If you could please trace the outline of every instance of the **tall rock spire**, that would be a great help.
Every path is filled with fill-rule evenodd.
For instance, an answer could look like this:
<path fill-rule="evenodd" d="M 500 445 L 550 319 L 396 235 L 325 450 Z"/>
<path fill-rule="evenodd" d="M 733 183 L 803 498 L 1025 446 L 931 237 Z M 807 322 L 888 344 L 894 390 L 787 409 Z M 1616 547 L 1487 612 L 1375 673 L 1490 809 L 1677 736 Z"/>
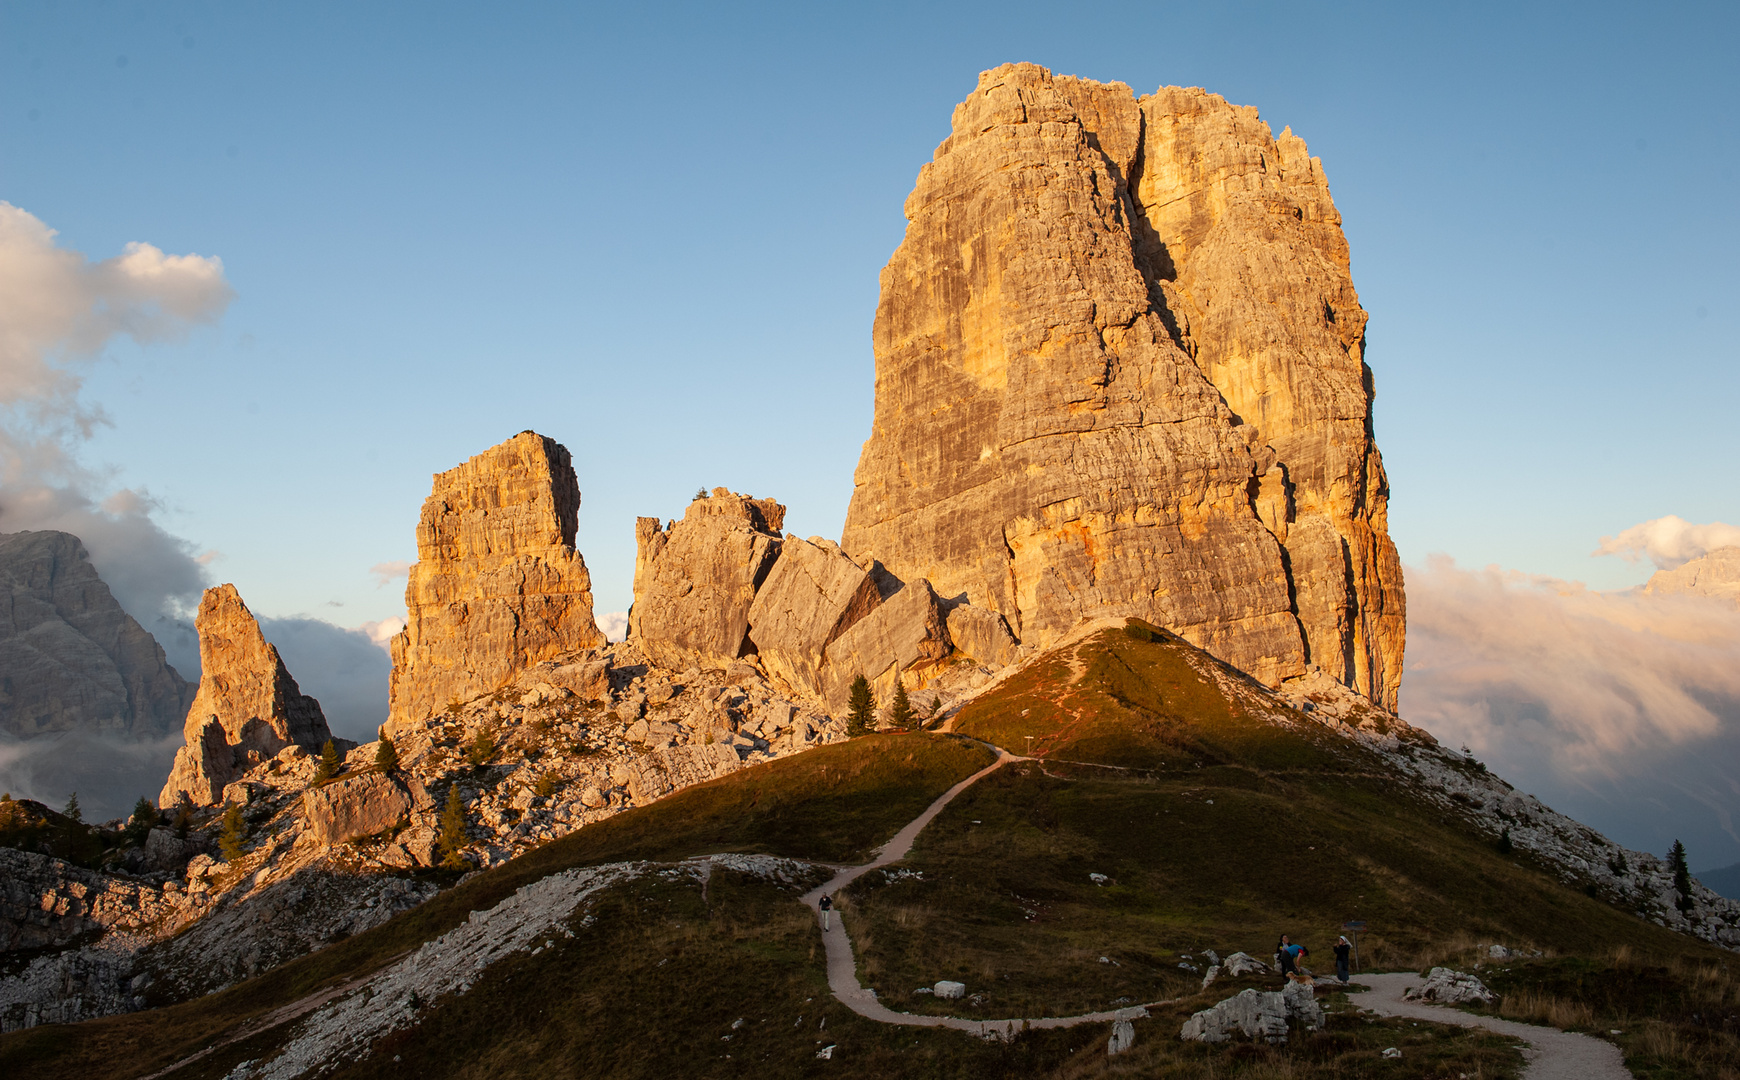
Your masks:
<path fill-rule="evenodd" d="M 1371 378 L 1362 358 L 1365 315 L 1349 280 L 1347 250 L 1320 166 L 1289 131 L 1274 139 L 1254 111 L 1197 90 L 1166 89 L 1138 101 L 1127 86 L 1061 77 L 1027 63 L 985 73 L 907 201 L 907 235 L 884 271 L 874 334 L 877 367 L 874 427 L 861 456 L 842 546 L 860 564 L 876 558 L 900 578 L 928 577 L 941 595 L 1000 611 L 1023 642 L 1045 646 L 1088 617 L 1129 614 L 1152 618 L 1271 685 L 1304 673 L 1310 664 L 1392 708 L 1401 671 L 1403 604 L 1399 563 L 1386 533 L 1387 484 L 1370 430 Z"/>
<path fill-rule="evenodd" d="M 184 725 L 185 745 L 180 748 L 160 797 L 159 806 L 174 806 L 185 794 L 196 806 L 220 803 L 225 786 L 293 743 L 315 753 L 332 736 L 317 699 L 302 694 L 273 645 L 265 641 L 257 622 L 231 583 L 205 591 L 196 618 L 201 660 L 201 680 Z"/>
<path fill-rule="evenodd" d="M 463 701 L 496 690 L 531 665 L 605 644 L 594 620 L 590 575 L 575 545 L 580 494 L 569 451 L 553 440 L 528 430 L 436 476 L 417 528 L 418 562 L 411 567 L 406 591 L 407 625 L 392 641 L 389 722 L 419 719 L 443 710 L 455 699 Z"/>

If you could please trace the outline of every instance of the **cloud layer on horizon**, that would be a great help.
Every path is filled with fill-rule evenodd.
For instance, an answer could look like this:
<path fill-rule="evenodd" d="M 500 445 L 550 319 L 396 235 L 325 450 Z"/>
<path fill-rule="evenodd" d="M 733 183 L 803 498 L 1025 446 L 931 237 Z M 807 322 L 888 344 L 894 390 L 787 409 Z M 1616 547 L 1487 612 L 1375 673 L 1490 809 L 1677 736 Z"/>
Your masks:
<path fill-rule="evenodd" d="M 1698 868 L 1740 861 L 1740 664 L 1740 612 L 1729 604 L 1694 596 L 1594 592 L 1577 583 L 1495 569 L 1469 570 L 1440 555 L 1407 570 L 1408 639 L 1401 714 L 1450 745 L 1467 745 L 1500 776 L 1623 843 L 1661 853 L 1676 838 L 1683 838 Z"/>
<path fill-rule="evenodd" d="M 1740 528 L 1721 522 L 1694 524 L 1673 514 L 1633 525 L 1616 536 L 1602 537 L 1599 546 L 1592 554 L 1596 556 L 1615 555 L 1634 563 L 1646 557 L 1659 569 L 1671 570 L 1720 547 L 1740 544 Z"/>

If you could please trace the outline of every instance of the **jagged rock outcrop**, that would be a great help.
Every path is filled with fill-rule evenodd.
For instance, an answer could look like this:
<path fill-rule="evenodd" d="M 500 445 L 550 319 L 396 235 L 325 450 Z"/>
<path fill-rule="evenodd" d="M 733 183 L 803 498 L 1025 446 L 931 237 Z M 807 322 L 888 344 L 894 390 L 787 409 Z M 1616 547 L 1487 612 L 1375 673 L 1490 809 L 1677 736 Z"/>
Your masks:
<path fill-rule="evenodd" d="M 1740 546 L 1725 546 L 1711 551 L 1676 568 L 1656 571 L 1645 586 L 1644 592 L 1694 595 L 1723 600 L 1740 606 Z"/>
<path fill-rule="evenodd" d="M 1316 667 L 1392 709 L 1401 670 L 1403 606 L 1400 566 L 1386 532 L 1387 483 L 1370 431 L 1371 380 L 1362 358 L 1364 318 L 1348 273 L 1347 250 L 1321 169 L 1289 131 L 1276 140 L 1253 112 L 1201 91 L 1167 89 L 1138 101 L 1126 86 L 1062 77 L 1023 63 L 985 73 L 907 201 L 908 233 L 884 272 L 875 328 L 876 403 L 841 546 L 861 566 L 877 559 L 902 580 L 928 579 L 942 596 L 999 612 L 1022 643 L 1045 646 L 1089 617 L 1132 614 L 1163 624 L 1272 686 Z"/>
<path fill-rule="evenodd" d="M 785 508 L 773 500 L 737 495 L 722 487 L 691 503 L 682 520 L 661 528 L 658 518 L 639 517 L 636 526 L 637 553 L 629 635 L 655 664 L 678 671 L 691 667 L 721 668 L 749 652 L 748 633 L 751 606 L 780 553 Z"/>
<path fill-rule="evenodd" d="M 827 646 L 822 674 L 822 696 L 836 710 L 846 707 L 851 682 L 862 673 L 870 683 L 879 701 L 888 701 L 896 678 L 904 677 L 909 688 L 924 685 L 932 670 L 949 656 L 951 649 L 941 603 L 928 581 L 920 578 L 901 587 Z"/>
<path fill-rule="evenodd" d="M 590 574 L 574 545 L 581 496 L 569 452 L 553 440 L 528 430 L 436 476 L 417 528 L 418 560 L 410 569 L 406 591 L 407 625 L 392 641 L 389 723 L 394 725 L 431 716 L 458 702 L 497 690 L 532 665 L 604 645 L 604 638 L 594 621 Z"/>
<path fill-rule="evenodd" d="M 56 530 L 0 534 L 0 731 L 24 738 L 51 733 L 80 732 L 155 738 L 169 734 L 184 717 L 195 691 L 167 662 L 159 643 L 119 606 L 91 563 L 79 538 Z"/>
<path fill-rule="evenodd" d="M 766 673 L 793 692 L 812 693 L 819 691 L 825 651 L 830 644 L 881 603 L 881 593 L 870 573 L 843 554 L 836 544 L 816 536 L 806 541 L 788 537 L 772 570 L 757 593 L 749 611 L 748 629 Z"/>
<path fill-rule="evenodd" d="M 946 629 L 951 644 L 959 653 L 992 667 L 1004 667 L 1018 660 L 1018 646 L 1002 616 L 994 611 L 965 603 L 959 603 L 949 608 L 946 615 Z"/>
<path fill-rule="evenodd" d="M 197 614 L 202 676 L 184 725 L 185 745 L 179 749 L 158 805 L 172 807 L 185 795 L 196 807 L 221 803 L 225 787 L 292 745 L 316 754 L 332 736 L 317 700 L 302 694 L 273 646 L 265 641 L 257 622 L 231 583 L 205 591 Z"/>

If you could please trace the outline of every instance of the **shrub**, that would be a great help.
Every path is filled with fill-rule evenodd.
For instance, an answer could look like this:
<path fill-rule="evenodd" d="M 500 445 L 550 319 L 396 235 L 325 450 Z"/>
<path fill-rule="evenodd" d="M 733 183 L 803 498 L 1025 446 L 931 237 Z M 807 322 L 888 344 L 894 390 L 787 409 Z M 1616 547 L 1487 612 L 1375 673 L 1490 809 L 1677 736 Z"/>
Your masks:
<path fill-rule="evenodd" d="M 486 725 L 481 727 L 467 748 L 466 757 L 468 763 L 475 767 L 480 767 L 486 764 L 495 756 L 497 749 L 495 733 L 492 727 Z"/>
<path fill-rule="evenodd" d="M 853 737 L 868 734 L 874 722 L 875 700 L 868 682 L 864 675 L 858 674 L 850 685 L 847 735 Z"/>
<path fill-rule="evenodd" d="M 128 840 L 136 844 L 143 844 L 148 837 L 151 828 L 158 824 L 159 816 L 156 809 L 148 799 L 142 795 L 137 802 L 124 832 Z"/>

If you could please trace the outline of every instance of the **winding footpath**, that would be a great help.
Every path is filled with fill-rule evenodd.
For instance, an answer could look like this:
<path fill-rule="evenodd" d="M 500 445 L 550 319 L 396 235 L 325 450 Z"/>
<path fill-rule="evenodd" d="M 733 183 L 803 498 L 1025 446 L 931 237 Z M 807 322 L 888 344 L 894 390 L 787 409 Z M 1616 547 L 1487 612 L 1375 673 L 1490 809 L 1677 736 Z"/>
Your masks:
<path fill-rule="evenodd" d="M 1483 1028 L 1528 1044 L 1522 1051 L 1526 1062 L 1523 1080 L 1633 1080 L 1633 1075 L 1625 1068 L 1619 1047 L 1588 1035 L 1468 1013 L 1453 1008 L 1406 1000 L 1403 992 L 1423 982 L 1417 974 L 1407 973 L 1359 975 L 1358 982 L 1371 988 L 1368 992 L 1358 994 L 1357 1005 L 1376 1014 L 1457 1026 Z"/>
<path fill-rule="evenodd" d="M 858 1015 L 882 1023 L 913 1026 L 954 1028 L 985 1038 L 1007 1040 L 1025 1028 L 1063 1028 L 1090 1023 L 1107 1023 L 1148 1017 L 1145 1005 L 1072 1016 L 1023 1019 L 975 1020 L 955 1017 L 912 1014 L 889 1009 L 877 1000 L 874 991 L 863 987 L 858 980 L 854 953 L 841 910 L 832 910 L 832 928 L 824 933 L 829 986 L 836 998 Z M 829 881 L 800 898 L 820 918 L 819 899 L 844 888 L 864 874 L 902 860 L 908 855 L 918 835 L 956 796 L 986 776 L 1012 762 L 1031 760 L 992 746 L 998 755 L 997 761 L 950 788 L 881 848 L 870 863 L 840 869 Z"/>

